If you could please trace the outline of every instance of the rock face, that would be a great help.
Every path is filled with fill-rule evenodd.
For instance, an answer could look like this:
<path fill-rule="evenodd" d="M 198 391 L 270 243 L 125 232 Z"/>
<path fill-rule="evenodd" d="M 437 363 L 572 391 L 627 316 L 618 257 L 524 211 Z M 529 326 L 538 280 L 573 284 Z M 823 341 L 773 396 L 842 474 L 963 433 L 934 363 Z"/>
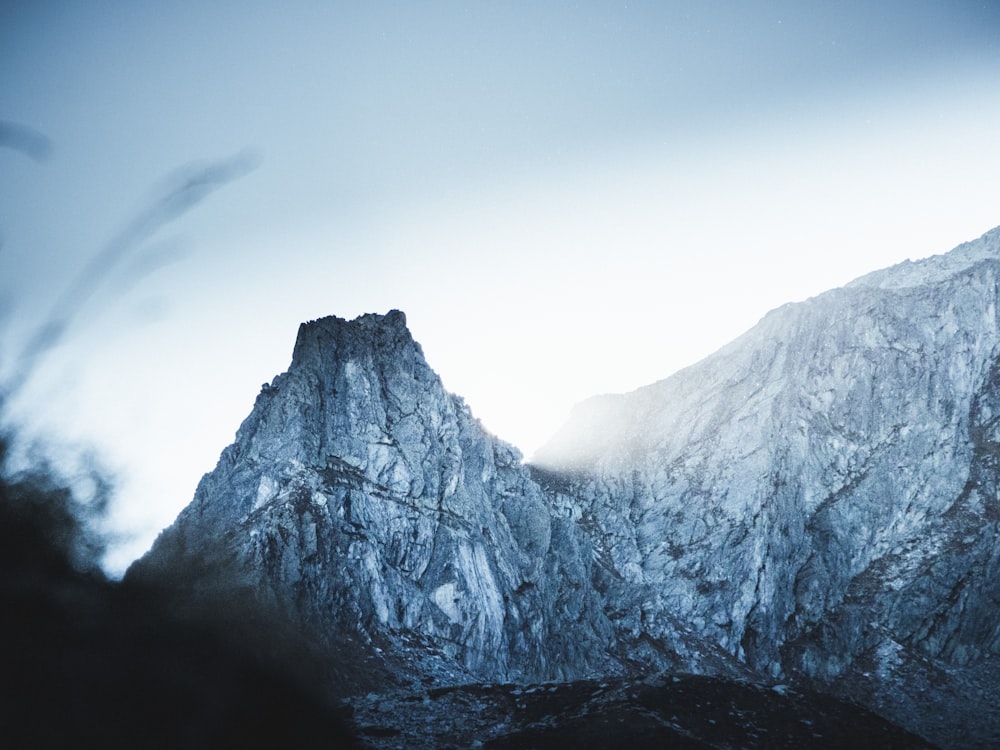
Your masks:
<path fill-rule="evenodd" d="M 222 578 L 290 609 L 333 643 L 353 638 L 391 682 L 538 681 L 667 669 L 807 683 L 850 698 L 945 747 L 1000 744 L 1000 409 L 1000 228 L 944 255 L 879 271 L 829 293 L 773 311 L 749 332 L 701 363 L 633 393 L 588 400 L 528 467 L 515 449 L 489 435 L 428 367 L 399 312 L 347 321 L 329 318 L 302 325 L 289 370 L 263 389 L 250 416 L 188 507 L 128 575 L 148 578 L 185 577 L 196 587 Z"/>
<path fill-rule="evenodd" d="M 197 585 L 207 581 L 248 586 L 268 600 L 290 608 L 333 641 L 347 632 L 397 666 L 389 671 L 401 678 L 544 680 L 612 670 L 616 667 L 603 648 L 613 642 L 613 630 L 591 585 L 591 552 L 569 509 L 555 507 L 529 475 L 517 450 L 486 433 L 460 398 L 447 394 L 408 332 L 404 315 L 396 310 L 385 316 L 367 315 L 351 322 L 332 317 L 302 325 L 289 370 L 262 389 L 252 412 L 214 470 L 203 479 L 193 501 L 128 575 L 162 579 L 184 574 Z M 420 666 L 408 663 L 425 651 L 430 656 Z"/>

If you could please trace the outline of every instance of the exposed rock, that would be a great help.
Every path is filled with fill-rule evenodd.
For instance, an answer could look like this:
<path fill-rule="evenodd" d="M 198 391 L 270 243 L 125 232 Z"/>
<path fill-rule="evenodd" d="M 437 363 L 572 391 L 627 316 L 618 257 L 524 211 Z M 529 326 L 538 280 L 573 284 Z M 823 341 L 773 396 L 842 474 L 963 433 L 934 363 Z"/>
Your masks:
<path fill-rule="evenodd" d="M 193 501 L 129 576 L 168 578 L 183 574 L 200 586 L 247 585 L 264 598 L 292 608 L 335 642 L 345 633 L 359 636 L 399 680 L 556 679 L 621 670 L 610 649 L 613 632 L 592 584 L 592 552 L 587 538 L 574 523 L 572 504 L 554 508 L 528 473 L 517 450 L 486 433 L 459 398 L 446 393 L 407 330 L 402 312 L 368 315 L 351 322 L 331 317 L 302 325 L 289 370 L 263 389 L 252 412 L 213 472 L 202 479 Z M 425 663 L 413 670 L 417 651 Z"/>
<path fill-rule="evenodd" d="M 1000 743 L 1000 488 L 996 474 L 1000 457 L 1000 229 L 945 255 L 876 272 L 835 291 L 773 311 L 745 335 L 699 364 L 633 393 L 588 400 L 529 468 L 515 449 L 488 434 L 427 366 L 400 313 L 315 321 L 301 327 L 290 368 L 263 389 L 252 412 L 184 512 L 128 575 L 138 578 L 185 578 L 194 589 L 242 586 L 294 612 L 340 653 L 354 648 L 379 688 L 484 681 L 535 682 L 674 670 L 815 685 L 862 704 L 945 747 L 984 747 Z M 344 693 L 365 692 L 358 675 L 344 674 Z"/>

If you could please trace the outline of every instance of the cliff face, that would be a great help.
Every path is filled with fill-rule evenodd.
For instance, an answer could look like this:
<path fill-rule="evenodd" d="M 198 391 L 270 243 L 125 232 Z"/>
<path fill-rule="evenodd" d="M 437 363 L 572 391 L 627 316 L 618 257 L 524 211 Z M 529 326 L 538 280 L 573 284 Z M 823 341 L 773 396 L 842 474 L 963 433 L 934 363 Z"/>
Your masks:
<path fill-rule="evenodd" d="M 192 502 L 129 575 L 151 578 L 190 577 L 194 585 L 241 585 L 294 612 L 334 642 L 347 633 L 396 665 L 395 676 L 404 681 L 420 651 L 423 669 L 443 679 L 551 679 L 613 668 L 603 650 L 613 633 L 591 586 L 591 558 L 587 542 L 565 510 L 554 508 L 528 473 L 517 450 L 486 433 L 459 398 L 446 393 L 408 332 L 402 312 L 366 316 L 350 322 L 330 317 L 301 326 L 289 370 L 264 386 L 251 413 L 214 471 L 204 477 Z"/>
<path fill-rule="evenodd" d="M 968 746 L 1000 741 L 1000 616 L 1000 357 L 1000 229 L 944 255 L 891 268 L 799 304 L 783 306 L 717 354 L 660 382 L 626 395 L 599 397 L 580 405 L 567 425 L 527 468 L 514 449 L 488 434 L 429 368 L 400 314 L 314 321 L 301 327 L 290 369 L 263 389 L 252 412 L 189 506 L 129 574 L 154 578 L 184 575 L 195 588 L 223 570 L 230 585 L 245 586 L 295 612 L 332 641 L 355 636 L 393 680 L 434 679 L 439 682 L 553 679 L 667 668 L 815 683 L 854 699 L 944 745 Z"/>

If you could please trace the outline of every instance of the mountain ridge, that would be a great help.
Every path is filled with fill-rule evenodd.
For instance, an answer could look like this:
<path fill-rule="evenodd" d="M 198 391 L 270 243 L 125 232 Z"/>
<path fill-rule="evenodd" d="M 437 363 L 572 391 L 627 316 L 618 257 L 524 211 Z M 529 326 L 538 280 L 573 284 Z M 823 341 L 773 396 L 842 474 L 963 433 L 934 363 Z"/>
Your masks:
<path fill-rule="evenodd" d="M 977 239 L 962 243 L 949 252 L 933 255 L 914 261 L 908 259 L 888 267 L 863 274 L 848 282 L 844 286 L 828 290 L 801 301 L 785 303 L 769 311 L 751 328 L 697 362 L 688 365 L 661 379 L 626 392 L 595 394 L 574 405 L 567 422 L 574 420 L 574 413 L 581 410 L 585 412 L 596 402 L 621 400 L 631 394 L 656 388 L 660 383 L 683 375 L 693 368 L 697 369 L 705 362 L 731 349 L 738 348 L 746 337 L 772 319 L 783 315 L 788 309 L 808 304 L 817 299 L 848 289 L 862 288 L 893 289 L 925 283 L 958 273 L 979 262 L 1000 259 L 1000 225 L 986 232 Z M 530 462 L 544 465 L 546 444 L 540 447 Z"/>

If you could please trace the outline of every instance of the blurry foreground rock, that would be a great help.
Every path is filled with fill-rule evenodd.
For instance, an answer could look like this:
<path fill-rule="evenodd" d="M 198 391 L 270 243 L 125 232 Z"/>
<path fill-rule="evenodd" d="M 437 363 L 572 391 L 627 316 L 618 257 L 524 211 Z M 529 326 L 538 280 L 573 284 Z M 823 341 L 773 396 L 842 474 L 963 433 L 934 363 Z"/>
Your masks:
<path fill-rule="evenodd" d="M 293 636 L 249 603 L 232 600 L 180 606 L 163 592 L 109 582 L 79 553 L 86 548 L 86 529 L 73 508 L 72 494 L 44 472 L 13 478 L 0 474 L 0 694 L 0 743 L 9 748 L 91 748 L 356 747 L 332 706 L 317 688 L 319 675 L 308 671 L 309 660 Z"/>

